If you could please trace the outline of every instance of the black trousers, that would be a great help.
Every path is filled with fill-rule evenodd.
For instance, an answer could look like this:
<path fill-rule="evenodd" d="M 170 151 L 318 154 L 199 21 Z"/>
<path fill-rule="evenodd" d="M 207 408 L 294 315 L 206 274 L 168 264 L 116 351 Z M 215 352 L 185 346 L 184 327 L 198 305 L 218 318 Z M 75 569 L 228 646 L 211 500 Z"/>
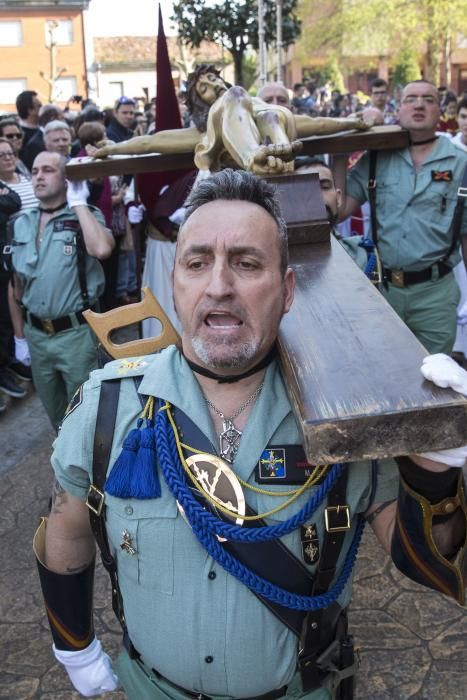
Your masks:
<path fill-rule="evenodd" d="M 8 295 L 9 275 L 0 270 L 0 370 L 7 367 L 14 353 L 14 340 L 13 327 L 11 321 L 8 304 Z"/>

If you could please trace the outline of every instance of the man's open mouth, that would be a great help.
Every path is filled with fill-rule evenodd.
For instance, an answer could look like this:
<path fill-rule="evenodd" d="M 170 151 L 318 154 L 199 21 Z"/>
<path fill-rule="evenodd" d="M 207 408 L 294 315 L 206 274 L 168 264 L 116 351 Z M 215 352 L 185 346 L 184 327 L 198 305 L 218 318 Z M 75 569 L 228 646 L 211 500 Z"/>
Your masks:
<path fill-rule="evenodd" d="M 233 314 L 226 312 L 210 312 L 205 316 L 204 323 L 208 326 L 212 328 L 234 328 L 243 325 L 243 321 L 237 316 Z"/>

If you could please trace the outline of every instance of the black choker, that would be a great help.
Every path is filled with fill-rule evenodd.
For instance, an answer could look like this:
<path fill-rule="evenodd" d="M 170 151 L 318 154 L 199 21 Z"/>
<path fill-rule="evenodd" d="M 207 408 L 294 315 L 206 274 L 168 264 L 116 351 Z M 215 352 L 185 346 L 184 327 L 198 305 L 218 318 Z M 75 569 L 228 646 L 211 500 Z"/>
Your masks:
<path fill-rule="evenodd" d="M 431 137 L 428 139 L 420 141 L 414 142 L 411 139 L 410 145 L 413 146 L 423 145 L 431 143 L 435 141 L 439 138 L 436 134 L 435 136 Z"/>
<path fill-rule="evenodd" d="M 41 213 L 45 213 L 50 214 L 60 210 L 64 208 L 67 204 L 66 200 L 58 206 L 53 208 L 46 208 L 39 206 L 39 209 Z"/>
<path fill-rule="evenodd" d="M 239 375 L 231 375 L 225 376 L 219 375 L 209 370 L 194 363 L 184 356 L 184 358 L 192 371 L 206 377 L 217 380 L 220 383 L 234 383 L 252 375 L 258 372 L 272 362 L 276 356 L 276 347 L 274 345 L 267 355 L 257 364 L 249 370 Z"/>

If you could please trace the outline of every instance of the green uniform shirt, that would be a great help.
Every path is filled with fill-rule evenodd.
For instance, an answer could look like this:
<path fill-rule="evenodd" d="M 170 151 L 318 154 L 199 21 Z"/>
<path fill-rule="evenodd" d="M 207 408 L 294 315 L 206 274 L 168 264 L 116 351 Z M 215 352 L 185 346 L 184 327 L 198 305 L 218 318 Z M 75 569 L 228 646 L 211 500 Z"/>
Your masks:
<path fill-rule="evenodd" d="M 391 269 L 422 270 L 434 264 L 449 251 L 451 240 L 449 233 L 457 197 L 457 193 L 467 161 L 467 152 L 462 151 L 444 137 L 439 137 L 431 153 L 416 172 L 408 149 L 379 152 L 377 157 L 376 178 L 376 210 L 378 247 L 384 266 Z M 347 179 L 347 193 L 361 204 L 368 199 L 369 157 L 367 152 L 351 170 Z M 453 267 L 461 259 L 457 248 L 450 257 L 450 263 Z M 467 210 L 466 206 L 461 232 L 464 236 L 467 232 Z M 447 172 L 447 179 L 434 180 L 434 173 Z"/>
<path fill-rule="evenodd" d="M 83 307 L 78 275 L 76 243 L 76 235 L 79 228 L 79 222 L 76 214 L 67 206 L 49 220 L 42 233 L 42 241 L 37 249 L 36 243 L 40 214 L 39 208 L 28 209 L 15 221 L 14 228 L 12 263 L 15 271 L 23 285 L 22 303 L 33 314 L 44 319 L 55 319 L 75 312 Z M 102 267 L 97 258 L 85 254 L 86 280 L 89 300 L 92 305 L 103 292 L 105 281 Z M 89 207 L 100 224 L 104 225 L 104 218 L 99 209 Z"/>
<path fill-rule="evenodd" d="M 130 638 L 148 666 L 182 687 L 212 695 L 239 697 L 255 696 L 289 683 L 297 668 L 297 638 L 246 587 L 223 570 L 204 550 L 181 515 L 161 475 L 162 497 L 152 500 L 120 499 L 106 495 L 107 526 L 111 550 L 116 559 Z M 82 400 L 65 419 L 56 442 L 52 462 L 58 480 L 67 491 L 81 499 L 85 499 L 88 486 L 100 384 L 103 379 L 122 377 L 120 398 L 110 465 L 118 457 L 124 437 L 135 424 L 141 407 L 131 375 L 145 373 L 138 392 L 164 398 L 184 411 L 215 446 L 217 439 L 205 401 L 195 377 L 178 350 L 172 346 L 159 354 L 131 361 L 116 361 L 93 373 L 83 389 Z M 272 364 L 267 370 L 263 388 L 250 414 L 233 467 L 238 476 L 255 486 L 255 466 L 266 445 L 299 444 L 300 436 L 277 364 Z M 369 462 L 362 462 L 351 465 L 347 499 L 354 525 L 356 513 L 366 511 L 371 491 Z M 397 497 L 398 474 L 393 461 L 380 462 L 375 501 L 383 501 Z M 259 514 L 276 507 L 282 500 L 243 489 L 249 503 Z M 288 519 L 299 510 L 310 496 L 309 492 L 267 521 L 273 523 Z M 299 531 L 282 540 L 303 561 Z M 323 504 L 309 522 L 317 524 L 320 542 L 323 538 Z M 120 547 L 124 530 L 129 533 L 136 554 L 128 554 Z M 350 582 L 339 599 L 345 605 L 351 600 Z M 267 485 L 265 490 L 291 490 L 291 485 Z M 347 546 L 352 538 L 353 530 L 347 533 Z"/>

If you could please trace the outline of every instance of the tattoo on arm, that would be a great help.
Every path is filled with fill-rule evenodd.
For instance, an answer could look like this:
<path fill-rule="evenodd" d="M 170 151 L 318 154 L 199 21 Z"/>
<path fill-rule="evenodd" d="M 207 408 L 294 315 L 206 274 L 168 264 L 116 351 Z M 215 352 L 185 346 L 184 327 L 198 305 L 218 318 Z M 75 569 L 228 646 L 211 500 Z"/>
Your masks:
<path fill-rule="evenodd" d="M 367 522 L 370 524 L 389 506 L 397 500 L 398 499 L 393 499 L 385 502 L 384 502 L 369 515 L 366 518 Z"/>
<path fill-rule="evenodd" d="M 67 499 L 67 494 L 64 488 L 60 484 L 56 479 L 53 485 L 51 501 L 51 512 L 57 514 L 62 512 L 61 507 L 66 503 Z"/>
<path fill-rule="evenodd" d="M 80 573 L 86 570 L 89 566 L 91 562 L 90 562 L 83 565 L 75 567 L 67 567 L 66 569 L 66 573 L 69 574 L 75 574 Z"/>

